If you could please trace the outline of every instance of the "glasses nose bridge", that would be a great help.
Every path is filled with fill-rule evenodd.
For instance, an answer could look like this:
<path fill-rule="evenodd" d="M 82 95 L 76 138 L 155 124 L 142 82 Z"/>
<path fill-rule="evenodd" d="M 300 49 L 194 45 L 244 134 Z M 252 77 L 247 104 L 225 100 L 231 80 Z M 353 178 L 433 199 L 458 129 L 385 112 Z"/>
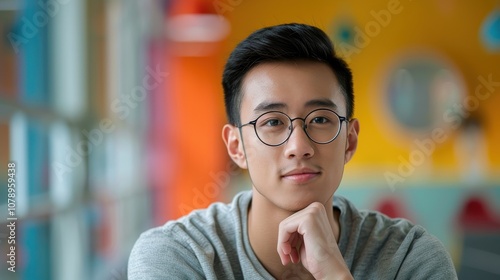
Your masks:
<path fill-rule="evenodd" d="M 290 121 L 289 134 L 287 138 L 287 140 L 290 138 L 294 130 L 293 122 L 296 120 L 302 120 L 303 122 L 302 126 L 301 127 L 304 132 L 304 133 L 308 139 L 312 140 L 307 132 L 306 118 L 297 117 L 292 119 L 292 118 L 289 117 Z"/>
<path fill-rule="evenodd" d="M 290 134 L 292 133 L 294 129 L 293 122 L 296 120 L 301 120 L 303 121 L 302 128 L 305 132 L 307 127 L 306 122 L 306 118 L 297 117 L 292 119 L 293 118 L 288 117 L 290 120 Z"/>

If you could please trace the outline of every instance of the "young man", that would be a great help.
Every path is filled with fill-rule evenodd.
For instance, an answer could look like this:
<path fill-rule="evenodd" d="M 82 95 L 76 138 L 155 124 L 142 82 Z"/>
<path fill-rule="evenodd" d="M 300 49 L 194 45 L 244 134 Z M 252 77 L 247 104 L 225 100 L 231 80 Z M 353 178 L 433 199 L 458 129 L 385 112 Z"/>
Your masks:
<path fill-rule="evenodd" d="M 214 203 L 208 209 L 195 211 L 187 216 L 143 233 L 135 245 L 130 257 L 128 270 L 130 279 L 377 279 L 456 279 L 456 274 L 449 256 L 441 243 L 422 228 L 402 219 L 391 219 L 374 211 L 359 211 L 345 198 L 334 195 L 340 183 L 345 165 L 353 156 L 356 150 L 360 126 L 358 120 L 353 118 L 354 101 L 351 71 L 345 62 L 337 56 L 327 35 L 318 28 L 301 24 L 285 24 L 262 29 L 255 32 L 237 46 L 227 61 L 223 76 L 225 102 L 229 123 L 223 127 L 222 135 L 229 155 L 238 166 L 248 170 L 253 190 L 238 194 L 231 204 Z"/>

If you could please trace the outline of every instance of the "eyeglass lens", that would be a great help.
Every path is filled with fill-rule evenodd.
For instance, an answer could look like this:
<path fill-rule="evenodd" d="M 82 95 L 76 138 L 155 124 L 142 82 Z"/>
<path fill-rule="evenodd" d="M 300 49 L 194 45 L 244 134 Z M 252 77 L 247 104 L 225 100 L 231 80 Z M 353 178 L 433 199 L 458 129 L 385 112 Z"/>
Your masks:
<path fill-rule="evenodd" d="M 256 133 L 260 140 L 269 145 L 280 145 L 288 139 L 292 131 L 292 120 L 285 114 L 281 112 L 276 112 L 272 111 L 262 115 L 256 120 L 255 127 Z M 340 128 L 340 119 L 333 111 L 319 109 L 312 112 L 306 116 L 304 123 L 306 133 L 313 142 L 320 143 L 326 143 L 330 142 L 338 135 Z"/>

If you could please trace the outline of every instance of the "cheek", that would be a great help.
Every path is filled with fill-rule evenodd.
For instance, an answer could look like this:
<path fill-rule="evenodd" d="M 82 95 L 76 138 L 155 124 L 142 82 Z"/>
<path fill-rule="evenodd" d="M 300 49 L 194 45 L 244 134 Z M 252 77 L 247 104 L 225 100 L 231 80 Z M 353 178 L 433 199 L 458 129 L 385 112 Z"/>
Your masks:
<path fill-rule="evenodd" d="M 271 177 L 274 171 L 278 168 L 277 164 L 279 161 L 279 148 L 271 147 L 264 144 L 257 138 L 250 138 L 251 134 L 249 138 L 248 135 L 245 142 L 245 150 L 248 167 L 250 173 L 253 177 L 254 180 L 259 178 L 264 180 Z"/>
<path fill-rule="evenodd" d="M 262 152 L 263 148 L 259 140 L 258 139 L 254 139 L 253 135 L 245 135 L 244 145 L 245 149 L 245 155 L 250 167 L 252 167 L 254 162 L 259 160 L 260 155 Z"/>
<path fill-rule="evenodd" d="M 329 155 L 323 158 L 323 166 L 326 177 L 324 183 L 330 187 L 326 188 L 331 191 L 331 190 L 335 191 L 339 186 L 343 176 L 344 168 L 344 153 L 339 151 L 338 149 L 342 149 L 343 145 L 342 147 L 336 147 L 331 149 Z M 330 188 L 335 188 L 334 190 Z"/>
<path fill-rule="evenodd" d="M 345 146 L 340 140 L 339 142 L 335 142 L 329 147 L 324 147 L 327 149 L 320 149 L 320 154 L 322 155 L 323 159 L 322 158 L 324 168 L 330 173 L 336 176 L 340 173 L 341 176 L 344 167 L 345 151 Z"/>
<path fill-rule="evenodd" d="M 250 177 L 253 185 L 257 186 L 261 188 L 266 187 L 264 186 L 274 185 L 274 181 L 278 172 L 277 161 L 272 157 L 270 152 L 265 148 L 254 148 L 247 158 L 247 164 Z"/>

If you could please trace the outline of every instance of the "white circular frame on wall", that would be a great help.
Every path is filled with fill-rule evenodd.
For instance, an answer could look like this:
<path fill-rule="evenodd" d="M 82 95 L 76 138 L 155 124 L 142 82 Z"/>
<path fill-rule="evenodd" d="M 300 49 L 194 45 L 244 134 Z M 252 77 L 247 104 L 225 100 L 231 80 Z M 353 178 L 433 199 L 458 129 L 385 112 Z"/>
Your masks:
<path fill-rule="evenodd" d="M 462 75 L 456 66 L 444 56 L 428 50 L 405 51 L 405 52 L 395 56 L 386 64 L 382 66 L 371 88 L 378 90 L 379 94 L 370 94 L 372 101 L 372 115 L 374 119 L 378 119 L 377 123 L 384 134 L 389 135 L 393 143 L 406 143 L 417 138 L 429 137 L 434 130 L 440 128 L 446 133 L 460 121 L 460 107 L 467 94 L 467 88 Z"/>

